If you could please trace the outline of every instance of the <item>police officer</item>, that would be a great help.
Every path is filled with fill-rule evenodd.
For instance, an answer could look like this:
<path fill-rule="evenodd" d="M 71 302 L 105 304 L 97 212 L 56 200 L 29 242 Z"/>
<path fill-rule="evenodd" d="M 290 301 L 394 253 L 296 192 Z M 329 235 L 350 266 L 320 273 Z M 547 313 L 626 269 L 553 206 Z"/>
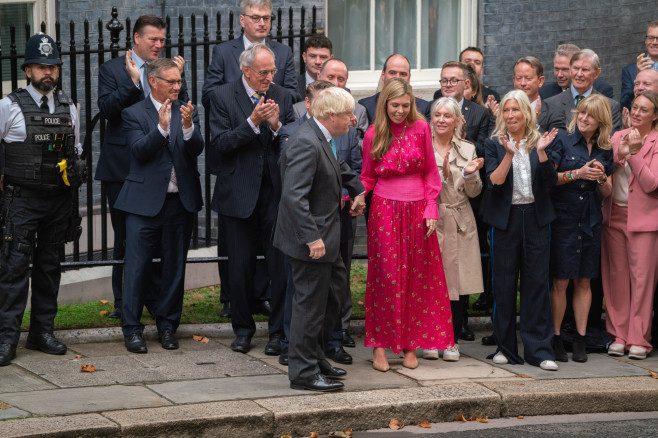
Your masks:
<path fill-rule="evenodd" d="M 61 91 L 55 92 L 62 62 L 56 44 L 50 36 L 38 33 L 29 39 L 26 46 L 25 61 L 21 67 L 31 81 L 26 89 L 18 89 L 0 101 L 0 170 L 3 193 L 0 220 L 2 224 L 2 245 L 0 252 L 0 366 L 8 365 L 15 356 L 28 295 L 29 263 L 33 263 L 30 329 L 27 339 L 26 348 L 59 355 L 66 354 L 67 348 L 53 336 L 54 317 L 57 311 L 57 298 L 61 274 L 60 254 L 66 241 L 71 241 L 79 236 L 80 217 L 74 203 L 77 188 L 81 184 L 84 172 L 76 161 L 80 151 L 78 115 L 73 101 Z"/>

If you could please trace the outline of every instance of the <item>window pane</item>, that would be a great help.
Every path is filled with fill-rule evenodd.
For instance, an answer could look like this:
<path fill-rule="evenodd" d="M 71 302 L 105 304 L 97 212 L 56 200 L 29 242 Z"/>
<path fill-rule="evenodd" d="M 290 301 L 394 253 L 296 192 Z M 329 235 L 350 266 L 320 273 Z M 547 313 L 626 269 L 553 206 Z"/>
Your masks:
<path fill-rule="evenodd" d="M 392 54 L 397 53 L 404 55 L 409 59 L 412 69 L 416 68 L 417 63 L 416 14 L 416 0 L 375 0 L 375 70 L 382 68 L 386 59 Z"/>
<path fill-rule="evenodd" d="M 348 65 L 350 70 L 366 70 L 370 69 L 369 61 L 370 57 L 370 31 L 369 27 L 370 7 L 370 0 L 332 0 L 327 2 L 328 23 L 327 36 L 331 39 L 335 56 L 341 59 Z"/>
<path fill-rule="evenodd" d="M 421 68 L 439 68 L 446 62 L 452 60 L 458 60 L 460 40 L 460 0 L 422 0 L 421 30 Z"/>
<path fill-rule="evenodd" d="M 25 23 L 29 23 L 31 31 L 34 34 L 32 3 L 21 4 L 20 3 L 0 4 L 0 45 L 4 57 L 10 55 L 11 42 L 10 35 L 10 25 L 16 26 L 16 47 L 17 53 L 24 53 L 26 41 L 25 30 Z M 11 79 L 10 68 L 10 60 L 2 60 L 2 81 L 8 81 Z M 23 60 L 19 58 L 17 72 L 19 80 L 25 78 L 20 68 Z"/>

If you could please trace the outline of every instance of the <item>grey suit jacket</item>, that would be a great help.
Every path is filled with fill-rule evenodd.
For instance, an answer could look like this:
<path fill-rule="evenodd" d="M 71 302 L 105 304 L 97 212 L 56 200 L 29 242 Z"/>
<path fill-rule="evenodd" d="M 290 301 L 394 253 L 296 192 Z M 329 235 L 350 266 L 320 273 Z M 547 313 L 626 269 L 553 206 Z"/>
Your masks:
<path fill-rule="evenodd" d="M 366 131 L 369 126 L 367 113 L 365 107 L 360 104 L 355 102 L 354 113 L 357 119 L 357 124 L 356 128 L 361 144 Z M 297 120 L 303 117 L 307 114 L 306 106 L 304 100 L 293 105 L 294 118 Z"/>
<path fill-rule="evenodd" d="M 340 246 L 340 208 L 341 188 L 345 187 L 353 198 L 365 190 L 358 177 L 342 159 L 336 159 L 329 143 L 315 121 L 312 119 L 300 125 L 290 137 L 282 153 L 281 162 L 282 193 L 274 233 L 274 246 L 291 257 L 308 262 L 333 263 L 338 259 Z M 308 244 L 321 238 L 324 242 L 326 255 L 317 260 L 310 259 Z"/>
<path fill-rule="evenodd" d="M 556 128 L 565 130 L 571 121 L 573 116 L 572 111 L 575 107 L 575 103 L 570 89 L 565 91 L 542 102 L 542 107 L 545 103 L 549 106 L 548 111 L 548 117 L 553 120 Z M 622 129 L 622 123 L 620 105 L 617 101 L 607 98 L 610 104 L 612 115 L 612 125 L 613 123 L 612 133 Z M 601 94 L 595 89 L 591 92 Z"/>

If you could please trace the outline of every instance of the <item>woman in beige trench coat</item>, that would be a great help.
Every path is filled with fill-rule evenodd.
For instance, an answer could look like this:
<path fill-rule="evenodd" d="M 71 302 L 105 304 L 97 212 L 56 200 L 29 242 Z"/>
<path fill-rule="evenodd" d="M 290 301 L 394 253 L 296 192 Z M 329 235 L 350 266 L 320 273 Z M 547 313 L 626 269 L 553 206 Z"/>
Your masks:
<path fill-rule="evenodd" d="M 468 198 L 477 196 L 482 191 L 482 182 L 478 173 L 484 163 L 482 158 L 477 158 L 475 145 L 461 138 L 463 120 L 459 105 L 453 98 L 443 97 L 434 102 L 431 112 L 431 125 L 435 157 L 442 180 L 442 188 L 439 199 L 439 220 L 437 231 L 449 294 L 452 314 L 455 340 L 462 326 L 463 304 L 459 296 L 483 292 L 483 282 L 480 258 L 480 251 L 475 218 Z M 456 345 L 443 351 L 443 359 L 447 361 L 458 361 L 460 348 Z M 438 350 L 425 350 L 424 359 L 438 359 Z"/>

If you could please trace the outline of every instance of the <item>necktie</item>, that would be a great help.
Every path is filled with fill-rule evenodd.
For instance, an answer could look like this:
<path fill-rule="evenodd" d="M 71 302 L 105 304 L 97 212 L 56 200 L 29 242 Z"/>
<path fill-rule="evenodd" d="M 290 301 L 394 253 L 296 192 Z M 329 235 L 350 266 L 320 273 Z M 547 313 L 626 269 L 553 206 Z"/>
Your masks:
<path fill-rule="evenodd" d="M 255 92 L 251 97 L 253 101 L 253 102 L 255 106 L 262 97 L 262 94 Z"/>
<path fill-rule="evenodd" d="M 581 95 L 577 95 L 576 98 L 576 107 L 585 97 Z"/>
<path fill-rule="evenodd" d="M 330 143 L 332 150 L 333 153 L 337 160 L 337 153 L 335 143 L 333 137 L 330 141 Z"/>
<path fill-rule="evenodd" d="M 147 97 L 150 92 L 150 86 L 148 82 L 147 71 L 148 67 L 148 63 L 144 63 L 142 66 L 143 71 L 142 72 L 142 84 L 145 97 L 146 95 Z"/>
<path fill-rule="evenodd" d="M 49 111 L 48 99 L 47 96 L 42 96 L 41 101 L 40 108 L 43 110 Z"/>

